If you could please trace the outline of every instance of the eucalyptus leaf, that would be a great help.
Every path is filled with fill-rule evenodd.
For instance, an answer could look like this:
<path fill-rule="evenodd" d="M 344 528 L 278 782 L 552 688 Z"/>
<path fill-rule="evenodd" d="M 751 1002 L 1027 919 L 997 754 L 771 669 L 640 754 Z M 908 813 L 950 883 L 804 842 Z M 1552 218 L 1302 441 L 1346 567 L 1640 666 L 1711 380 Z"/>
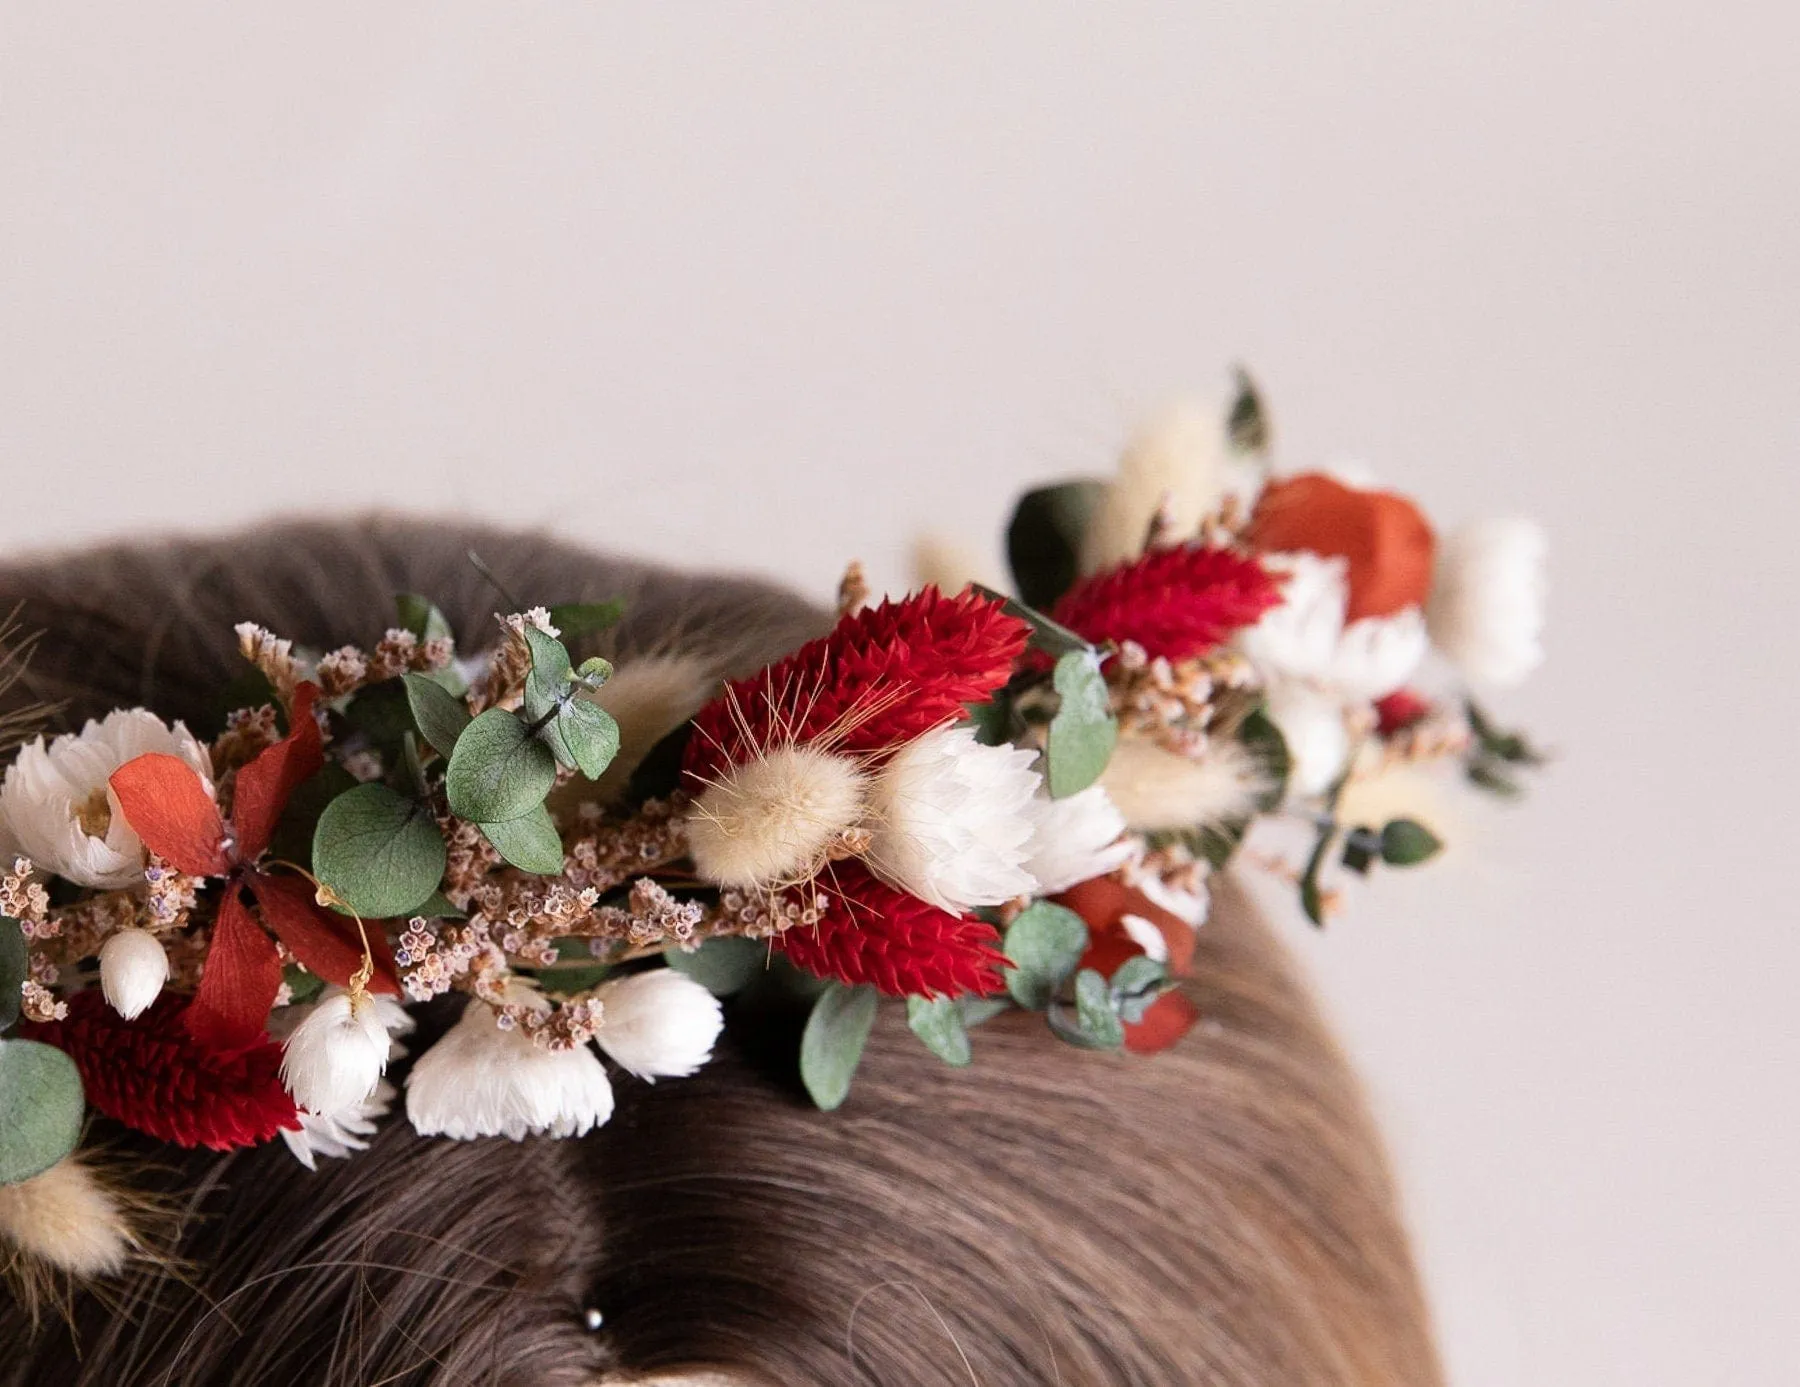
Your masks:
<path fill-rule="evenodd" d="M 769 947 L 764 943 L 737 936 L 724 936 L 707 940 L 691 953 L 672 947 L 663 953 L 668 966 L 698 982 L 716 997 L 730 996 L 742 991 L 769 967 Z"/>
<path fill-rule="evenodd" d="M 1110 980 L 1112 1005 L 1122 1020 L 1133 1025 L 1140 1022 L 1148 1009 L 1167 989 L 1169 978 L 1167 965 L 1144 955 L 1134 955 L 1119 966 Z"/>
<path fill-rule="evenodd" d="M 1310 922 L 1319 928 L 1324 926 L 1323 895 L 1320 878 L 1326 856 L 1336 831 L 1336 824 L 1328 822 L 1320 827 L 1316 841 L 1303 872 L 1300 883 L 1300 896 L 1303 910 Z"/>
<path fill-rule="evenodd" d="M 1013 718 L 1011 698 L 1002 690 L 986 702 L 968 705 L 969 719 L 977 741 L 984 746 L 998 746 L 1010 741 Z"/>
<path fill-rule="evenodd" d="M 547 809 L 540 803 L 524 815 L 503 821 L 478 823 L 482 832 L 506 861 L 524 871 L 541 875 L 557 875 L 563 871 L 565 858 L 561 838 Z"/>
<path fill-rule="evenodd" d="M 1105 483 L 1084 478 L 1036 489 L 1021 496 L 1007 529 L 1008 558 L 1016 587 L 1025 602 L 1036 608 L 1050 608 L 1071 587 L 1079 574 L 1079 556 L 1086 530 L 1105 490 Z"/>
<path fill-rule="evenodd" d="M 531 666 L 526 679 L 524 694 L 524 710 L 527 720 L 534 723 L 547 716 L 567 695 L 572 675 L 572 664 L 568 652 L 559 640 L 532 626 L 525 625 L 524 636 L 531 655 Z"/>
<path fill-rule="evenodd" d="M 1005 998 L 971 997 L 958 998 L 957 1004 L 965 1028 L 972 1029 L 1013 1008 L 1011 1002 Z"/>
<path fill-rule="evenodd" d="M 464 919 L 467 915 L 439 891 L 434 891 L 411 912 L 411 916 L 429 919 Z"/>
<path fill-rule="evenodd" d="M 1383 828 L 1380 837 L 1380 849 L 1382 860 L 1392 866 L 1402 867 L 1420 864 L 1435 856 L 1442 849 L 1442 842 L 1425 826 L 1413 820 L 1402 818 L 1389 821 Z"/>
<path fill-rule="evenodd" d="M 0 1032 L 9 1027 L 17 1020 L 22 1000 L 21 989 L 29 974 L 28 952 L 22 928 L 18 921 L 10 917 L 0 916 Z"/>
<path fill-rule="evenodd" d="M 947 1064 L 956 1067 L 964 1067 L 970 1064 L 972 1057 L 971 1045 L 957 1001 L 945 997 L 929 998 L 914 996 L 907 999 L 908 1026 L 930 1051 Z"/>
<path fill-rule="evenodd" d="M 446 758 L 450 757 L 462 732 L 472 720 L 464 700 L 452 694 L 428 676 L 411 673 L 404 676 L 404 687 L 412 715 L 418 731 L 433 748 Z"/>
<path fill-rule="evenodd" d="M 1109 696 L 1097 654 L 1090 649 L 1066 653 L 1056 661 L 1053 686 L 1061 697 L 1060 707 L 1049 725 L 1046 750 L 1048 788 L 1052 798 L 1063 798 L 1083 791 L 1098 780 L 1110 758 L 1118 735 L 1118 725 L 1110 710 Z"/>
<path fill-rule="evenodd" d="M 1075 999 L 1077 1024 L 1081 1032 L 1097 1048 L 1117 1048 L 1123 1044 L 1124 1036 L 1122 1023 L 1114 1007 L 1112 992 L 1107 980 L 1095 969 L 1082 969 L 1075 978 Z"/>
<path fill-rule="evenodd" d="M 1239 741 L 1255 758 L 1262 771 L 1267 788 L 1256 804 L 1262 812 L 1273 812 L 1285 801 L 1291 769 L 1291 756 L 1281 730 L 1260 706 L 1246 717 L 1239 728 Z"/>
<path fill-rule="evenodd" d="M 827 986 L 813 1006 L 801 1039 L 800 1070 L 802 1081 L 817 1107 L 827 1112 L 837 1109 L 846 1100 L 876 1015 L 878 995 L 870 986 L 851 988 L 834 981 Z"/>
<path fill-rule="evenodd" d="M 545 731 L 559 760 L 578 769 L 589 780 L 597 779 L 617 755 L 620 745 L 620 731 L 616 722 L 608 712 L 586 699 L 576 697 L 568 700 Z"/>
<path fill-rule="evenodd" d="M 542 809 L 543 801 L 555 783 L 556 761 L 552 750 L 535 736 L 514 713 L 495 707 L 474 718 L 458 737 L 446 771 L 446 790 L 451 810 L 460 817 L 485 825 L 511 820 Z"/>
<path fill-rule="evenodd" d="M 417 594 L 403 593 L 395 597 L 399 624 L 422 642 L 440 639 L 454 639 L 452 628 L 441 610 L 427 598 Z"/>
<path fill-rule="evenodd" d="M 1270 444 L 1270 428 L 1265 407 L 1257 387 L 1247 372 L 1240 366 L 1235 372 L 1236 392 L 1227 417 L 1227 433 L 1233 448 L 1241 452 L 1259 455 L 1266 453 Z"/>
<path fill-rule="evenodd" d="M 1075 971 L 1089 943 L 1088 928 L 1080 916 L 1067 908 L 1041 900 L 1024 909 L 1006 930 L 1002 947 L 1012 966 L 1005 971 L 1008 991 L 1020 1006 L 1033 1010 L 1045 1010 L 1061 983 Z"/>
<path fill-rule="evenodd" d="M 313 871 L 354 913 L 365 918 L 380 919 L 409 916 L 440 886 L 447 863 L 446 846 L 430 812 L 423 806 L 380 783 L 364 783 L 344 793 L 327 805 L 314 831 Z"/>
<path fill-rule="evenodd" d="M 287 965 L 283 970 L 283 980 L 288 989 L 290 1004 L 297 1004 L 312 1001 L 324 988 L 324 979 L 296 963 Z"/>
<path fill-rule="evenodd" d="M 621 598 L 606 601 L 557 604 L 549 608 L 550 622 L 560 630 L 565 641 L 577 639 L 609 628 L 622 619 L 626 606 Z"/>
<path fill-rule="evenodd" d="M 1094 651 L 1091 643 L 1034 608 L 980 584 L 972 584 L 975 590 L 988 598 L 1002 603 L 1006 612 L 1026 622 L 1031 631 L 1029 645 L 1055 658 L 1074 651 Z"/>
<path fill-rule="evenodd" d="M 406 691 L 399 682 L 390 680 L 366 686 L 355 693 L 343 709 L 343 717 L 355 730 L 363 734 L 373 746 L 388 754 L 397 751 L 404 734 L 413 728 L 413 720 Z"/>
<path fill-rule="evenodd" d="M 0 1040 L 0 1186 L 19 1183 L 47 1170 L 73 1151 L 78 1142 L 85 1114 L 85 1100 L 79 1073 L 73 1060 L 61 1050 L 27 1039 Z"/>

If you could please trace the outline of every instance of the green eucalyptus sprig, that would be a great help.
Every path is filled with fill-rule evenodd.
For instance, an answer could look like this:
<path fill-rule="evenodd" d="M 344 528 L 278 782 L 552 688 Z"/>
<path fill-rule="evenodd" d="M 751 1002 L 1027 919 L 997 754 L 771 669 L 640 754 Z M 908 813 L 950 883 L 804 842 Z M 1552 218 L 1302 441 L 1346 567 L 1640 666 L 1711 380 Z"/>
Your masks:
<path fill-rule="evenodd" d="M 79 1141 L 86 1107 L 82 1082 L 74 1061 L 62 1051 L 41 1043 L 7 1034 L 20 1018 L 23 988 L 30 976 L 27 943 L 19 920 L 0 916 L 0 1186 L 20 1183 L 49 1169 L 71 1153 Z"/>

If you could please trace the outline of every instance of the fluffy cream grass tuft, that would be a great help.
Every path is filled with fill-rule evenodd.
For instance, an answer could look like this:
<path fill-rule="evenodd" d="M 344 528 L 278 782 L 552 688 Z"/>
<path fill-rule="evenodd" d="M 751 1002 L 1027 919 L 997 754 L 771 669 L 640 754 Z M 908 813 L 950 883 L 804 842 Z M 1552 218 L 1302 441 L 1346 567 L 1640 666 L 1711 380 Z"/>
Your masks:
<path fill-rule="evenodd" d="M 823 864 L 830 846 L 863 818 L 868 778 L 854 762 L 812 746 L 774 748 L 753 760 L 729 770 L 694 802 L 688 820 L 689 847 L 700 876 L 711 883 L 742 889 L 764 888 L 803 879 Z"/>
<path fill-rule="evenodd" d="M 1085 538 L 1082 555 L 1082 571 L 1094 572 L 1140 555 L 1152 520 L 1166 503 L 1175 534 L 1190 535 L 1216 506 L 1229 485 L 1231 463 L 1221 410 L 1189 404 L 1169 407 L 1134 437 L 1122 456 L 1116 477 L 1107 488 Z"/>
<path fill-rule="evenodd" d="M 1147 831 L 1219 824 L 1251 816 L 1271 787 L 1266 772 L 1253 754 L 1236 742 L 1215 742 L 1203 760 L 1192 760 L 1165 749 L 1146 739 L 1121 738 L 1100 782 L 1132 830 Z"/>
<path fill-rule="evenodd" d="M 94 1281 L 120 1273 L 131 1259 L 151 1254 L 138 1231 L 148 1222 L 163 1223 L 170 1212 L 142 1194 L 132 1194 L 102 1175 L 90 1160 L 74 1153 L 38 1176 L 17 1184 L 0 1187 L 0 1274 L 35 1324 L 45 1306 L 67 1309 L 71 1283 Z"/>

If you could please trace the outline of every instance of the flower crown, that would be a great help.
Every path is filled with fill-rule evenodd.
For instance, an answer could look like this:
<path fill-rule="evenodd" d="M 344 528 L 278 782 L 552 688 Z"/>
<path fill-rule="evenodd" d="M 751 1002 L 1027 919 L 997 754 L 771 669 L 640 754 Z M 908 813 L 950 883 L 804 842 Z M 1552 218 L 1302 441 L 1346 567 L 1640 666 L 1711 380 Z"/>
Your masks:
<path fill-rule="evenodd" d="M 1007 534 L 1017 598 L 972 585 L 872 604 L 853 565 L 833 630 L 718 694 L 655 745 L 623 745 L 610 664 L 569 649 L 620 618 L 614 603 L 537 607 L 503 616 L 491 651 L 461 659 L 444 616 L 422 596 L 400 596 L 396 623 L 374 648 L 308 653 L 255 624 L 237 628 L 246 671 L 221 734 L 209 742 L 140 708 L 19 749 L 0 803 L 0 1236 L 76 1275 L 113 1271 L 134 1246 L 124 1199 L 76 1152 L 88 1110 L 173 1145 L 227 1150 L 281 1138 L 304 1165 L 360 1151 L 399 1095 L 383 1076 L 413 1027 L 406 1004 L 464 992 L 461 1017 L 410 1064 L 403 1108 L 418 1133 L 455 1138 L 581 1135 L 607 1120 L 615 1101 L 607 1064 L 645 1081 L 690 1075 L 708 1060 L 724 1022 L 720 998 L 777 995 L 808 1008 L 798 1073 L 821 1109 L 844 1102 L 881 998 L 903 999 L 918 1040 L 951 1066 L 971 1062 L 973 1028 L 1007 1007 L 1041 1013 L 1052 1036 L 1079 1047 L 1150 1054 L 1176 1042 L 1198 1019 L 1178 981 L 1190 967 L 1210 874 L 1235 855 L 1289 879 L 1315 925 L 1339 908 L 1341 876 L 1421 863 L 1440 850 L 1417 786 L 1462 775 L 1483 789 L 1510 793 L 1537 753 L 1478 710 L 1469 687 L 1517 683 L 1539 660 L 1543 538 L 1525 522 L 1485 522 L 1443 543 L 1408 499 L 1324 472 L 1270 478 L 1260 404 L 1246 382 L 1227 420 L 1181 413 L 1136 441 L 1114 481 L 1058 484 L 1022 498 Z M 60 1241 L 14 1211 L 33 1189 L 88 1212 L 90 1235 Z M 1245 839 L 1257 825 L 1288 823 L 1308 834 L 1293 859 Z"/>

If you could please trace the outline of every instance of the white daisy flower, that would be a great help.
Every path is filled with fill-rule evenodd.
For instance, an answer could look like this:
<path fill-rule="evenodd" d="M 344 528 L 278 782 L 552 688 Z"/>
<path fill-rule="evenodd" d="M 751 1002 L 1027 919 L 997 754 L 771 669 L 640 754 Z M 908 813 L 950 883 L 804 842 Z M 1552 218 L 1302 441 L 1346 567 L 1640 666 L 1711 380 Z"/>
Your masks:
<path fill-rule="evenodd" d="M 580 1136 L 607 1121 L 613 1110 L 613 1092 L 599 1057 L 587 1044 L 560 1051 L 541 1047 L 519 1029 L 500 1029 L 494 1007 L 473 998 L 454 1027 L 418 1058 L 406 1082 L 406 1113 L 420 1135 L 440 1135 L 459 1140 L 501 1135 L 516 1141 L 536 1133 L 560 1137 Z M 509 1002 L 549 1005 L 528 989 L 516 986 L 508 995 Z"/>
<path fill-rule="evenodd" d="M 644 1079 L 690 1076 L 707 1062 L 723 1026 L 721 1004 L 703 985 L 672 969 L 660 968 L 606 982 L 594 994 L 602 1006 L 601 1023 L 595 1038 L 602 1051 L 627 1070 Z"/>
<path fill-rule="evenodd" d="M 1502 688 L 1520 684 L 1543 660 L 1542 636 L 1547 596 L 1545 565 L 1548 543 L 1543 529 L 1532 521 L 1516 519 L 1492 519 L 1474 523 L 1450 537 L 1441 550 L 1428 613 L 1431 640 L 1474 682 Z"/>
<path fill-rule="evenodd" d="M 1415 673 L 1429 646 L 1424 621 L 1419 609 L 1409 607 L 1389 617 L 1368 617 L 1346 625 L 1348 599 L 1347 564 L 1342 558 L 1297 552 L 1262 556 L 1266 568 L 1288 574 L 1282 601 L 1239 637 L 1240 648 L 1267 680 L 1298 680 L 1332 688 L 1346 701 L 1374 701 L 1402 686 Z"/>
<path fill-rule="evenodd" d="M 1036 880 L 1040 894 L 1056 894 L 1079 883 L 1113 872 L 1136 855 L 1140 845 L 1124 836 L 1127 822 L 1102 785 L 1096 784 L 1076 794 L 1056 800 L 1041 793 L 1031 801 L 1032 833 L 1024 869 Z"/>
<path fill-rule="evenodd" d="M 1042 779 L 1032 767 L 1036 753 L 1007 745 L 983 746 L 967 726 L 952 726 L 927 733 L 897 752 L 872 780 L 869 793 L 871 844 L 866 855 L 870 866 L 883 880 L 944 910 L 959 914 L 978 906 L 996 905 L 1036 890 L 1036 881 L 1025 866 L 1033 833 L 1032 804 Z"/>
<path fill-rule="evenodd" d="M 144 709 L 116 710 L 99 721 L 89 721 L 80 733 L 61 736 L 48 743 L 41 737 L 21 749 L 0 785 L 0 835 L 9 839 L 42 870 L 86 886 L 107 889 L 124 888 L 140 881 L 146 858 L 144 847 L 123 816 L 107 782 L 114 771 L 138 756 L 154 752 L 175 756 L 195 770 L 211 792 L 211 767 L 207 750 L 178 722 L 168 725 Z"/>

